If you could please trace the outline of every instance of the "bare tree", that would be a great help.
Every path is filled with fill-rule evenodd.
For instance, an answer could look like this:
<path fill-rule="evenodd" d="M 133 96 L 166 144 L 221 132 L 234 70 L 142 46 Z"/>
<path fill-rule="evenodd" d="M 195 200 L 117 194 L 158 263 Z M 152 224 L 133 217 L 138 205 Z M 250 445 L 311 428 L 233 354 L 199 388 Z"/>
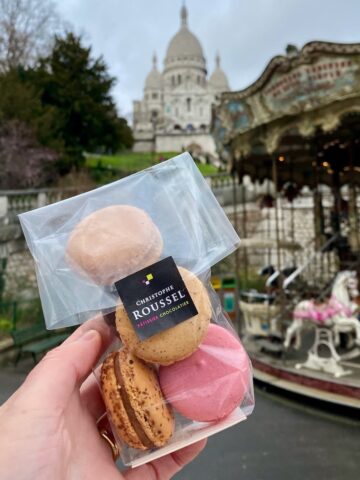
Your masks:
<path fill-rule="evenodd" d="M 34 134 L 26 124 L 17 120 L 13 120 L 0 123 L 0 189 L 10 189 L 36 187 L 43 186 L 54 180 L 57 176 L 55 164 L 59 158 L 59 154 L 49 148 L 40 145 L 37 141 Z"/>
<path fill-rule="evenodd" d="M 51 48 L 54 34 L 60 31 L 61 25 L 60 19 L 55 6 L 52 0 L 0 0 L 0 71 L 6 71 L 14 67 L 21 65 L 26 66 L 34 64 L 39 57 L 47 53 Z"/>

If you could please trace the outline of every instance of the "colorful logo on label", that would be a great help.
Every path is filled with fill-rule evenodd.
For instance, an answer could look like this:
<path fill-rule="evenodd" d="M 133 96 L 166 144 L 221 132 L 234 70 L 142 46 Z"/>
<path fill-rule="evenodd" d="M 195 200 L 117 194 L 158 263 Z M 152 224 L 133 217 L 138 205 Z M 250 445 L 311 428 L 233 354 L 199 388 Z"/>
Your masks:
<path fill-rule="evenodd" d="M 151 281 L 152 281 L 154 277 L 153 278 L 153 274 L 149 273 L 151 274 L 147 274 L 146 277 L 146 279 L 141 281 L 143 282 L 142 283 L 146 284 L 144 285 L 149 285 Z"/>
<path fill-rule="evenodd" d="M 172 257 L 168 257 L 155 263 L 116 282 L 115 285 L 134 329 L 139 340 L 145 340 L 160 332 L 173 327 L 194 316 L 198 313 L 184 282 Z"/>

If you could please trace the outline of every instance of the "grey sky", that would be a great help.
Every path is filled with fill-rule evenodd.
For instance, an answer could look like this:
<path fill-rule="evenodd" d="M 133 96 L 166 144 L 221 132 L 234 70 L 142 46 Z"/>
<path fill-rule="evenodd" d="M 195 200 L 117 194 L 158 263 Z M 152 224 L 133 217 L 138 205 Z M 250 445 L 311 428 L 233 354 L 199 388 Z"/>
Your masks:
<path fill-rule="evenodd" d="M 290 42 L 300 46 L 311 40 L 322 40 L 344 42 L 360 42 L 360 0 L 186 0 L 189 14 L 189 28 L 199 39 L 203 47 L 209 73 L 213 70 L 216 51 L 220 52 L 223 68 L 228 76 L 231 88 L 237 90 L 246 87 L 259 76 L 272 56 L 284 53 L 285 46 Z M 141 98 L 144 80 L 151 66 L 152 52 L 157 52 L 161 68 L 168 43 L 179 27 L 179 12 L 182 4 L 180 0 L 56 0 L 61 16 L 71 23 L 78 33 L 83 33 L 87 43 L 92 45 L 94 54 L 103 55 L 112 75 L 118 80 L 114 93 L 121 114 L 128 116 L 132 108 L 132 100 Z"/>

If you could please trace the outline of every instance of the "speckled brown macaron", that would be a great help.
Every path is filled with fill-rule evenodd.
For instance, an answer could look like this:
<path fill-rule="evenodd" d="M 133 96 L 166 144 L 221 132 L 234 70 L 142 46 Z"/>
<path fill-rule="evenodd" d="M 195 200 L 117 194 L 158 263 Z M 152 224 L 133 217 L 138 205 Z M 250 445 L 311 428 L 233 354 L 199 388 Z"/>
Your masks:
<path fill-rule="evenodd" d="M 160 232 L 148 214 L 142 209 L 128 205 L 112 205 L 98 210 L 88 215 L 78 223 L 70 235 L 66 247 L 66 257 L 70 266 L 81 274 L 88 276 L 96 283 L 102 285 L 110 285 L 118 280 L 158 261 L 162 252 L 163 242 Z"/>
<path fill-rule="evenodd" d="M 131 447 L 143 450 L 161 447 L 171 438 L 174 430 L 174 420 L 169 406 L 165 402 L 159 384 L 155 369 L 136 357 L 125 348 L 109 355 L 103 363 L 100 378 L 102 393 L 109 417 L 119 437 Z"/>
<path fill-rule="evenodd" d="M 118 306 L 116 312 L 116 327 L 123 343 L 137 356 L 148 362 L 163 365 L 169 365 L 190 356 L 197 348 L 206 334 L 211 317 L 211 306 L 208 294 L 203 284 L 194 274 L 182 267 L 178 267 L 181 276 L 197 309 L 198 314 L 185 321 L 184 321 L 173 327 L 158 333 L 143 341 L 139 339 L 123 306 L 123 305 Z"/>

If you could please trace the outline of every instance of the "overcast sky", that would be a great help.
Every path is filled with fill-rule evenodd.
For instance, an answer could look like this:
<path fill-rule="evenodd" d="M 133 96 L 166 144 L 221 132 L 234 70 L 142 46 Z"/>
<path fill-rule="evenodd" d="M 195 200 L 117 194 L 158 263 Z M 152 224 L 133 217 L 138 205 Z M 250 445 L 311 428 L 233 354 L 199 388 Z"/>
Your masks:
<path fill-rule="evenodd" d="M 247 86 L 259 76 L 270 59 L 275 55 L 284 53 L 285 45 L 292 43 L 300 47 L 310 40 L 322 40 L 344 42 L 360 42 L 360 0 L 186 0 L 189 16 L 188 22 L 190 30 L 196 35 L 202 44 L 209 73 L 213 71 L 215 54 L 219 50 L 223 68 L 228 77 L 231 89 L 238 90 Z M 92 45 L 94 54 L 103 56 L 112 75 L 118 79 L 114 94 L 121 114 L 129 117 L 132 109 L 132 100 L 141 98 L 145 78 L 151 67 L 151 55 L 156 51 L 161 69 L 169 41 L 179 28 L 179 15 L 182 0 L 55 0 L 62 17 L 71 24 L 77 33 L 82 33 L 87 44 Z"/>

